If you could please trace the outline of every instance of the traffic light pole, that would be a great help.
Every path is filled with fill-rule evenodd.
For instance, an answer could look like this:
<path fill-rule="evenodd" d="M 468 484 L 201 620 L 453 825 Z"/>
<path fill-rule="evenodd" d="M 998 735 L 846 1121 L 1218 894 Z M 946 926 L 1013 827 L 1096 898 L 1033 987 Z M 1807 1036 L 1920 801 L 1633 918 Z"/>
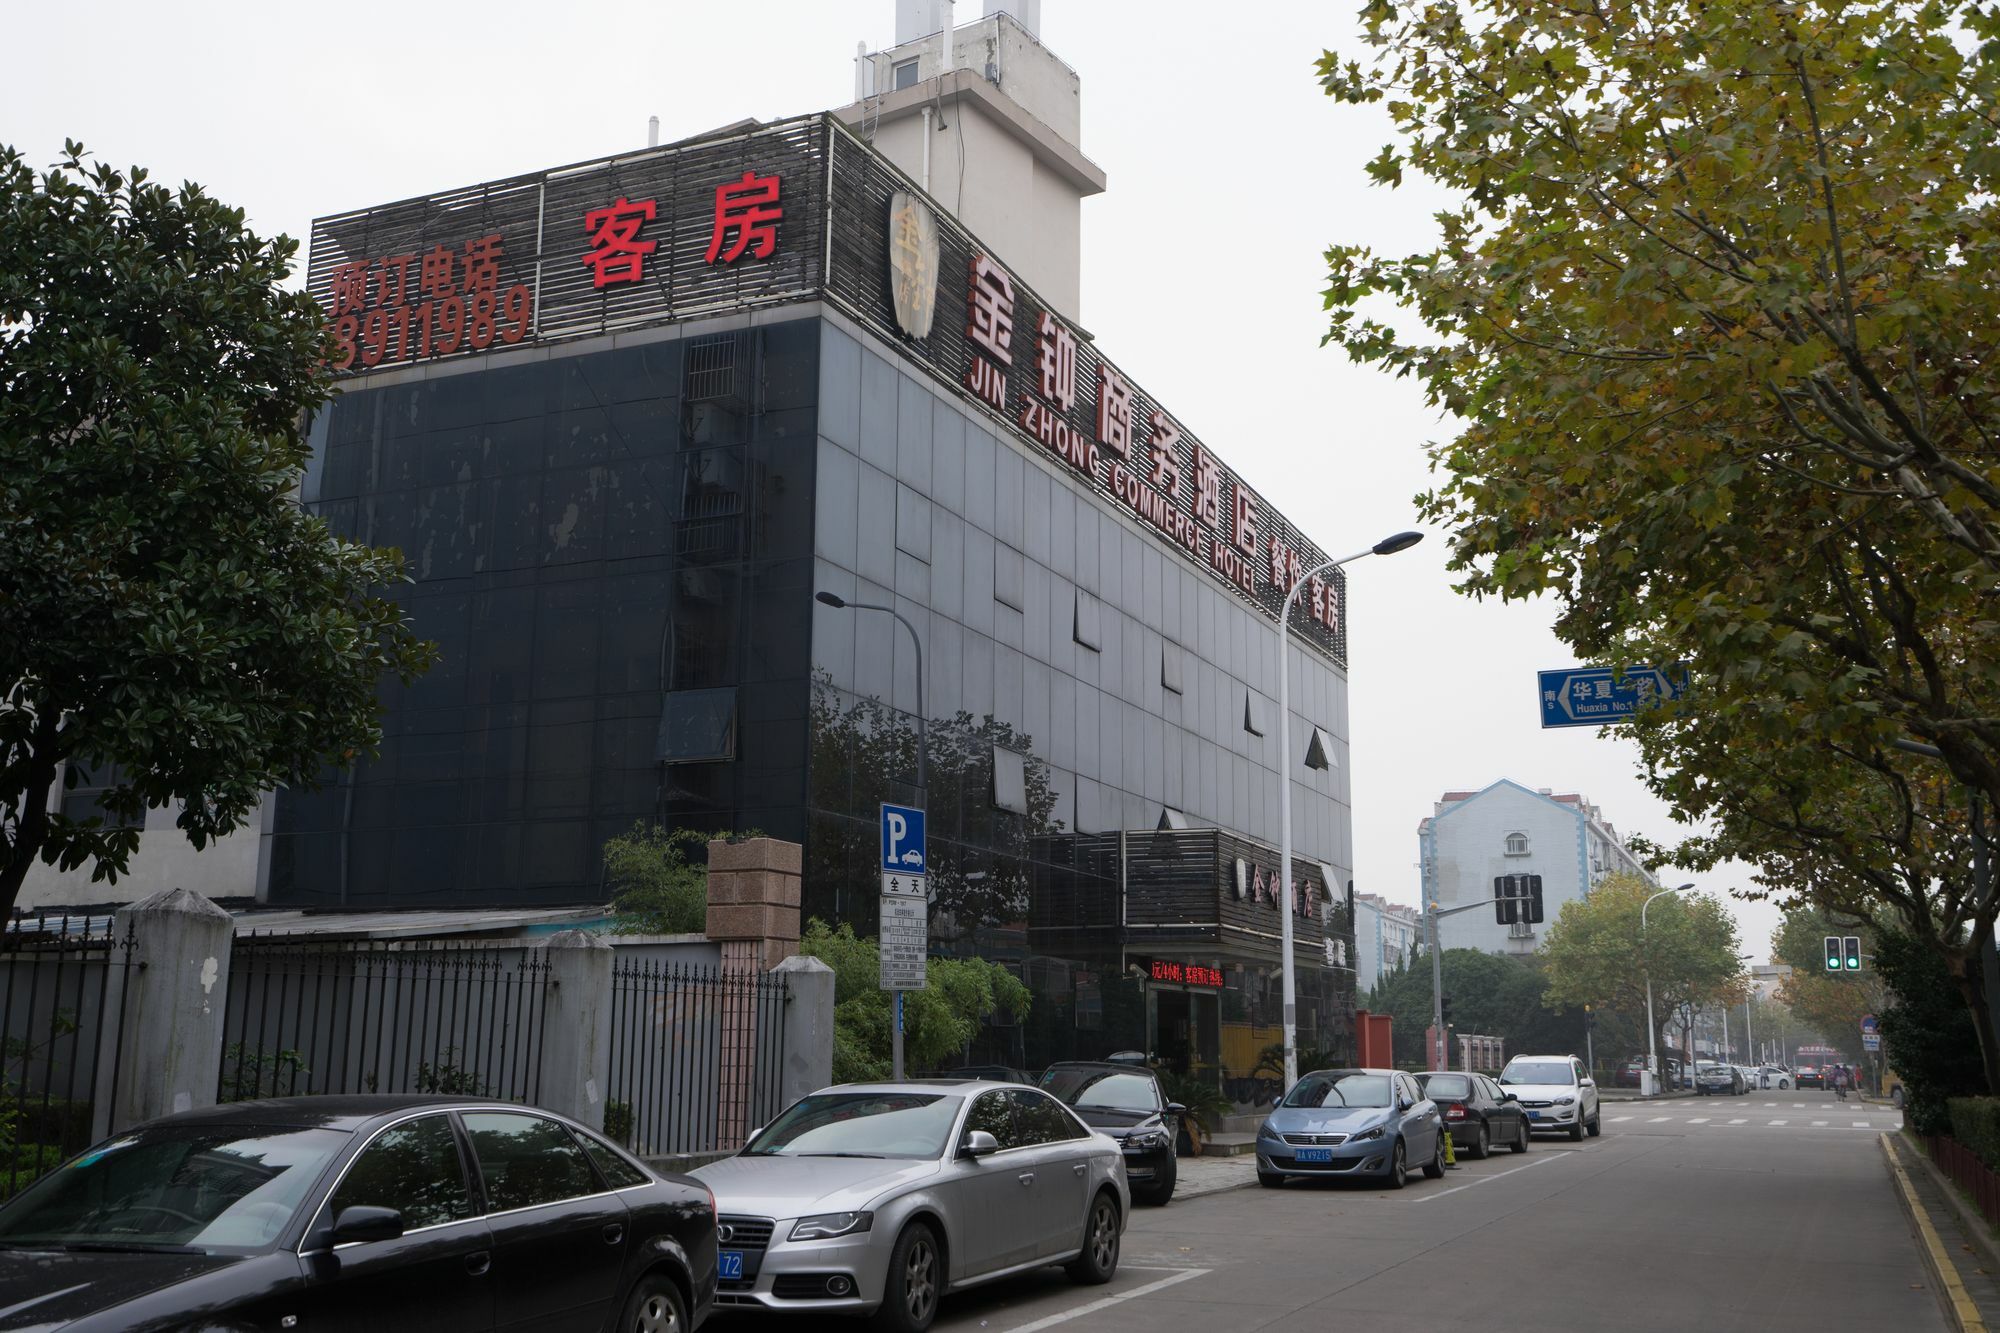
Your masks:
<path fill-rule="evenodd" d="M 1448 1069 L 1447 1055 L 1448 1047 L 1444 1026 L 1442 983 L 1440 918 L 1508 902 L 1520 902 L 1522 899 L 1497 897 L 1441 910 L 1435 900 L 1427 904 L 1425 915 L 1433 976 L 1433 1029 L 1435 1036 L 1431 1053 L 1431 1070 L 1438 1071 Z"/>

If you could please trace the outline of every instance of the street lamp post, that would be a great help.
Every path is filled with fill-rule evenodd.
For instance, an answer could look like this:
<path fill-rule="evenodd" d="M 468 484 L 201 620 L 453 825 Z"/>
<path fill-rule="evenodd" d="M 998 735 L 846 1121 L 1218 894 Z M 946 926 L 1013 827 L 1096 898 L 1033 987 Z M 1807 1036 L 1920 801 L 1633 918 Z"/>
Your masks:
<path fill-rule="evenodd" d="M 1647 1022 L 1649 1048 L 1649 1068 L 1646 1075 L 1652 1082 L 1651 1088 L 1641 1086 L 1642 1095 L 1655 1095 L 1659 1090 L 1660 1075 L 1649 961 L 1646 965 Z M 1696 887 L 1693 882 L 1657 892 L 1642 902 L 1641 922 L 1642 952 L 1646 933 L 1646 913 L 1652 901 L 1660 897 L 1690 890 Z"/>
<path fill-rule="evenodd" d="M 1278 619 L 1279 698 L 1278 702 L 1280 798 L 1282 1009 L 1284 1083 L 1287 1092 L 1297 1081 L 1297 1067 L 1293 931 L 1291 757 L 1289 710 L 1289 615 L 1300 590 L 1312 576 L 1370 555 L 1390 555 L 1421 542 L 1423 533 L 1407 530 L 1388 537 L 1367 548 L 1344 557 L 1329 559 L 1309 569 L 1292 585 L 1282 605 Z"/>
<path fill-rule="evenodd" d="M 918 744 L 916 782 L 918 808 L 924 808 L 927 802 L 927 740 L 922 643 L 914 625 L 892 606 L 849 602 L 827 590 L 815 594 L 815 601 L 836 609 L 872 610 L 889 613 L 909 632 L 915 652 L 916 692 Z M 894 993 L 894 1022 L 892 1028 L 892 1078 L 900 1083 L 904 1077 L 903 991 L 897 989 Z"/>

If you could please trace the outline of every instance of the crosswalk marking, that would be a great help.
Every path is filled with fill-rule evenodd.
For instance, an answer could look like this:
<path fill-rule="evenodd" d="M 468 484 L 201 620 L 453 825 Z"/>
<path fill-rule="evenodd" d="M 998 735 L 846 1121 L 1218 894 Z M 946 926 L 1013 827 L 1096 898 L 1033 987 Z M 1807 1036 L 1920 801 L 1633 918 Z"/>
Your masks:
<path fill-rule="evenodd" d="M 1789 1123 L 1787 1119 L 1773 1119 L 1768 1122 L 1770 1126 L 1783 1126 Z"/>
<path fill-rule="evenodd" d="M 1610 1123 L 1622 1123 L 1634 1118 L 1628 1115 L 1616 1116 L 1610 1118 Z"/>
<path fill-rule="evenodd" d="M 1660 1123 L 1668 1121 L 1672 1117 L 1662 1116 L 1650 1118 L 1647 1123 Z"/>
<path fill-rule="evenodd" d="M 1807 1104 L 1803 1103 L 1792 1103 L 1791 1105 L 1792 1109 L 1805 1109 Z"/>
<path fill-rule="evenodd" d="M 1829 1123 L 1824 1120 L 1815 1120 L 1810 1123 L 1814 1127 L 1826 1127 Z"/>
<path fill-rule="evenodd" d="M 1768 1102 L 1761 1105 L 1766 1109 L 1775 1109 L 1778 1103 L 1772 1102 Z"/>
<path fill-rule="evenodd" d="M 1736 1118 L 1730 1120 L 1728 1123 L 1732 1125 L 1738 1125 L 1747 1123 L 1747 1120 L 1742 1118 Z"/>
<path fill-rule="evenodd" d="M 1709 1117 L 1699 1117 L 1690 1119 L 1688 1123 L 1693 1124 L 1704 1124 L 1709 1123 Z"/>
<path fill-rule="evenodd" d="M 1851 1127 L 1865 1129 L 1871 1127 L 1870 1122 L 1864 1121 L 1853 1121 Z"/>

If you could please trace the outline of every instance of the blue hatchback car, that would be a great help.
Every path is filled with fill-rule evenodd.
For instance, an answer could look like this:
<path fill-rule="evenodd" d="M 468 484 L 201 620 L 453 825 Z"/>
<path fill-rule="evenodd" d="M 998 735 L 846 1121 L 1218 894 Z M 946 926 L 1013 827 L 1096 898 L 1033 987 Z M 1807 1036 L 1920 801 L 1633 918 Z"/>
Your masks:
<path fill-rule="evenodd" d="M 1304 1074 L 1263 1122 L 1256 1141 L 1259 1184 L 1275 1188 L 1291 1177 L 1381 1177 L 1390 1189 L 1405 1185 L 1411 1164 L 1420 1165 L 1425 1175 L 1435 1179 L 1444 1175 L 1445 1145 L 1440 1113 L 1408 1074 L 1386 1069 L 1333 1069 Z"/>

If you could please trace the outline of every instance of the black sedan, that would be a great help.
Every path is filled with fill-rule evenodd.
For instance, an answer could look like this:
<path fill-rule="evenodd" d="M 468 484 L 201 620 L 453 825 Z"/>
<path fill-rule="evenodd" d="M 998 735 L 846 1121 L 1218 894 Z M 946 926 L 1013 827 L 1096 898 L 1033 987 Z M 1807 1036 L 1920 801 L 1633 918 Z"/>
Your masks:
<path fill-rule="evenodd" d="M 1131 1195 L 1137 1203 L 1164 1205 L 1170 1201 L 1177 1181 L 1176 1139 L 1184 1107 L 1167 1101 L 1152 1069 L 1119 1062 L 1064 1062 L 1051 1065 L 1042 1076 L 1041 1087 L 1069 1106 L 1087 1124 L 1119 1142 L 1123 1153 Z"/>
<path fill-rule="evenodd" d="M 339 1330 L 601 1330 L 616 1316 L 620 1330 L 685 1330 L 698 1326 L 712 1308 L 718 1271 L 713 1198 L 698 1182 L 655 1175 L 586 1128 L 555 1115 L 504 1103 L 436 1096 L 344 1096 L 244 1102 L 162 1118 L 98 1143 L 0 1207 L 0 1330 L 62 1328 L 78 1333 L 192 1328 Z"/>
<path fill-rule="evenodd" d="M 1730 1065 L 1715 1064 L 1702 1066 L 1696 1074 L 1696 1090 L 1698 1095 L 1743 1095 L 1748 1089 L 1740 1070 Z"/>
<path fill-rule="evenodd" d="M 1505 1091 L 1487 1077 L 1475 1073 L 1435 1072 L 1415 1075 L 1423 1091 L 1439 1108 L 1442 1120 L 1450 1131 L 1454 1147 L 1476 1160 L 1485 1158 L 1493 1147 L 1507 1146 L 1517 1153 L 1527 1152 L 1532 1132 L 1527 1115 L 1514 1094 Z"/>

